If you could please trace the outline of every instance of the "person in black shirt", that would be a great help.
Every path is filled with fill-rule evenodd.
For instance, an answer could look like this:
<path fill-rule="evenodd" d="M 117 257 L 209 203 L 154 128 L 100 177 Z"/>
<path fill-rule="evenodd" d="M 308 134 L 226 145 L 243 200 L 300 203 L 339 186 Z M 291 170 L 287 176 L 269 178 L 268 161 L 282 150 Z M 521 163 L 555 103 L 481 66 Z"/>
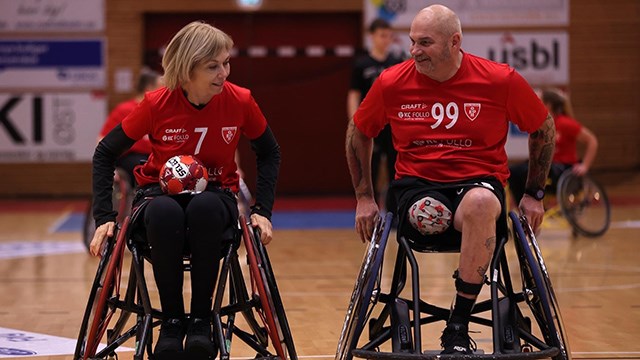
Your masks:
<path fill-rule="evenodd" d="M 357 57 L 354 64 L 347 99 L 348 119 L 352 118 L 361 102 L 367 94 L 373 83 L 384 69 L 402 62 L 404 59 L 400 56 L 389 51 L 390 46 L 393 40 L 393 31 L 389 23 L 383 19 L 376 19 L 370 24 L 368 32 L 371 42 L 371 46 L 367 53 Z M 386 158 L 387 179 L 385 189 L 394 178 L 395 169 L 396 152 L 394 148 L 390 129 L 388 124 L 374 140 L 372 160 L 372 172 L 374 188 L 377 183 L 381 162 Z M 385 208 L 389 210 L 395 210 L 390 197 L 385 202 Z M 377 199 L 380 194 L 375 194 Z"/>

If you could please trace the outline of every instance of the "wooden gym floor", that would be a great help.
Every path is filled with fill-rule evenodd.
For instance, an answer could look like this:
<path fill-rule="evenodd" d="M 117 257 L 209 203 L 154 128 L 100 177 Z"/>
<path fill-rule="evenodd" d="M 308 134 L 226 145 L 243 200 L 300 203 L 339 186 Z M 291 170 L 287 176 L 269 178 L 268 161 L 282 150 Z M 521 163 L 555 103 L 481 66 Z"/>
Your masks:
<path fill-rule="evenodd" d="M 0 201 L 0 358 L 21 358 L 26 356 L 11 355 L 6 348 L 24 348 L 45 338 L 61 344 L 55 355 L 39 355 L 38 359 L 70 359 L 90 287 L 98 261 L 82 251 L 80 231 L 60 231 L 58 225 L 72 214 L 84 211 L 87 203 L 78 200 Z M 548 224 L 539 238 L 560 305 L 573 356 L 577 359 L 640 359 L 640 263 L 640 199 L 638 191 L 640 176 L 635 176 L 607 189 L 614 205 L 612 228 L 601 238 L 572 238 L 566 225 L 559 222 Z M 336 229 L 275 229 L 275 238 L 268 248 L 300 359 L 333 359 L 346 309 L 365 248 L 350 228 Z M 451 274 L 457 264 L 457 254 L 420 254 L 422 295 L 427 301 L 447 307 L 454 295 Z M 437 324 L 423 329 L 423 347 L 431 349 L 439 349 L 439 337 L 443 324 Z M 472 330 L 481 331 L 472 335 L 480 347 L 490 350 L 490 331 L 486 328 L 472 325 Z M 237 342 L 238 348 L 231 347 L 233 358 L 246 358 L 254 356 Z M 387 271 L 392 266 L 395 250 L 394 242 L 390 241 L 385 263 Z M 121 352 L 118 359 L 129 359 L 132 352 Z M 157 292 L 152 288 L 152 299 L 157 302 Z M 391 275 L 386 271 L 382 287 Z"/>

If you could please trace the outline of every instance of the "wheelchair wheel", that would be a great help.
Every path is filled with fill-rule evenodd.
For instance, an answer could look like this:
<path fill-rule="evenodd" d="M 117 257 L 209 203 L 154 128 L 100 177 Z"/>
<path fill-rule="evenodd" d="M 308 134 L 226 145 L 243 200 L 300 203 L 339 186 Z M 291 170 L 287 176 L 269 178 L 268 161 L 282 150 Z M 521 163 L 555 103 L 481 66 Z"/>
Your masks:
<path fill-rule="evenodd" d="M 129 213 L 131 208 L 133 197 L 131 196 L 132 192 L 131 186 L 129 181 L 129 177 L 125 171 L 119 168 L 115 170 L 113 190 L 112 193 L 112 199 L 113 209 L 117 210 L 118 214 L 116 221 L 120 224 Z M 89 206 L 86 212 L 82 232 L 83 242 L 88 252 L 95 231 L 95 222 L 93 218 L 93 202 L 90 201 Z"/>
<path fill-rule="evenodd" d="M 384 253 L 393 218 L 392 213 L 387 213 L 384 219 L 379 219 L 375 226 L 372 238 L 366 251 L 352 294 L 340 336 L 335 359 L 338 360 L 348 360 L 352 359 L 352 350 L 356 348 L 358 341 L 372 309 L 377 302 L 377 297 L 380 293 L 380 282 Z"/>
<path fill-rule="evenodd" d="M 532 230 L 524 217 L 520 217 L 513 211 L 509 213 L 513 226 L 515 247 L 519 258 L 522 281 L 527 296 L 526 301 L 539 328 L 545 344 L 558 348 L 560 353 L 552 358 L 558 360 L 571 360 L 571 355 L 558 304 L 542 255 Z"/>
<path fill-rule="evenodd" d="M 252 296 L 259 298 L 261 306 L 256 309 L 267 330 L 268 335 L 271 340 L 276 353 L 279 358 L 285 360 L 287 359 L 296 360 L 297 356 L 289 325 L 286 316 L 284 308 L 266 250 L 256 234 L 250 230 L 243 215 L 240 221 L 249 265 L 252 288 L 256 292 Z"/>
<path fill-rule="evenodd" d="M 608 230 L 610 223 L 610 206 L 608 197 L 603 187 L 590 177 L 586 176 L 580 177 L 573 174 L 570 170 L 566 170 L 561 176 L 558 181 L 557 190 L 558 201 L 565 217 L 575 231 L 580 234 L 589 237 L 595 237 L 603 235 Z"/>
<path fill-rule="evenodd" d="M 91 291 L 78 337 L 74 359 L 87 359 L 102 358 L 111 355 L 112 351 L 104 349 L 98 352 L 99 344 L 105 340 L 107 344 L 111 344 L 112 340 L 120 335 L 119 330 L 107 328 L 117 310 L 112 303 L 120 298 L 120 286 L 123 255 L 126 242 L 126 232 L 129 222 L 128 216 L 121 228 L 117 230 L 114 237 L 107 239 L 107 244 L 102 254 Z M 121 312 L 119 318 L 128 317 L 129 313 Z"/>

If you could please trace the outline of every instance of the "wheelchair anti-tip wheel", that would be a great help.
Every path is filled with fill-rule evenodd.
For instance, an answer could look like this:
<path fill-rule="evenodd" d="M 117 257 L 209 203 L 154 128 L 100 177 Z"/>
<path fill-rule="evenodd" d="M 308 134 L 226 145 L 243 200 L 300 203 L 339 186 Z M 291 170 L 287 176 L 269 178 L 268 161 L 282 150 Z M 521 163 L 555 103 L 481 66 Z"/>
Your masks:
<path fill-rule="evenodd" d="M 380 283 L 383 257 L 393 218 L 393 213 L 387 213 L 384 218 L 379 218 L 375 225 L 372 238 L 367 248 L 352 294 L 339 340 L 335 360 L 351 360 L 353 356 L 351 353 L 356 347 L 361 334 L 372 309 L 377 301 L 377 297 L 380 293 Z"/>
<path fill-rule="evenodd" d="M 284 360 L 288 359 L 295 360 L 297 356 L 293 340 L 283 305 L 267 253 L 255 229 L 250 230 L 244 216 L 240 216 L 241 227 L 249 265 L 253 294 L 254 298 L 259 298 L 260 306 L 255 307 L 266 328 L 268 335 L 279 358 Z"/>
<path fill-rule="evenodd" d="M 121 344 L 114 343 L 114 339 L 120 336 L 123 326 L 131 313 L 113 307 L 110 303 L 119 299 L 120 295 L 120 289 L 123 255 L 126 244 L 126 232 L 129 222 L 129 217 L 126 217 L 122 227 L 116 230 L 114 237 L 108 238 L 100 260 L 81 326 L 75 351 L 74 359 L 79 359 L 83 360 L 105 358 L 111 355 L 114 349 Z M 114 328 L 108 329 L 109 324 L 114 320 L 114 315 L 119 312 L 118 320 Z M 107 347 L 97 351 L 101 342 L 107 342 Z"/>
<path fill-rule="evenodd" d="M 513 226 L 515 247 L 520 263 L 521 276 L 526 295 L 526 301 L 547 345 L 559 348 L 559 352 L 552 360 L 571 360 L 571 355 L 558 304 L 541 252 L 534 234 L 525 217 L 519 216 L 513 211 L 509 213 Z"/>
<path fill-rule="evenodd" d="M 603 235 L 609 228 L 611 218 L 609 200 L 604 188 L 593 179 L 587 175 L 581 177 L 573 174 L 569 168 L 559 177 L 557 188 L 557 195 L 560 206 L 564 216 L 571 225 L 575 232 L 588 237 L 595 237 Z"/>
<path fill-rule="evenodd" d="M 130 212 L 132 201 L 131 193 L 133 190 L 130 185 L 129 177 L 125 171 L 119 168 L 115 170 L 113 189 L 112 192 L 112 208 L 118 212 L 118 216 L 115 222 L 122 223 L 124 219 Z M 95 231 L 95 222 L 93 216 L 93 202 L 91 201 L 86 212 L 82 230 L 83 242 L 88 252 Z"/>

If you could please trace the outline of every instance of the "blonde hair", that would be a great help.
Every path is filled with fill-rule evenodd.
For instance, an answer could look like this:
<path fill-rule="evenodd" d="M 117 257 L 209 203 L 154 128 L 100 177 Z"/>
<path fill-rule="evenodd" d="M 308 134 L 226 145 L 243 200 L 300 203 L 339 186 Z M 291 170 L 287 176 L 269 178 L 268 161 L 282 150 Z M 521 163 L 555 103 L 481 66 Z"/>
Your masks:
<path fill-rule="evenodd" d="M 219 29 L 202 21 L 194 21 L 182 28 L 170 41 L 162 58 L 162 64 L 164 71 L 164 75 L 163 79 L 167 87 L 172 90 L 176 88 L 190 79 L 191 73 L 195 66 L 202 62 L 212 59 L 219 55 L 221 51 L 225 50 L 230 51 L 233 46 L 233 40 L 225 33 Z"/>

